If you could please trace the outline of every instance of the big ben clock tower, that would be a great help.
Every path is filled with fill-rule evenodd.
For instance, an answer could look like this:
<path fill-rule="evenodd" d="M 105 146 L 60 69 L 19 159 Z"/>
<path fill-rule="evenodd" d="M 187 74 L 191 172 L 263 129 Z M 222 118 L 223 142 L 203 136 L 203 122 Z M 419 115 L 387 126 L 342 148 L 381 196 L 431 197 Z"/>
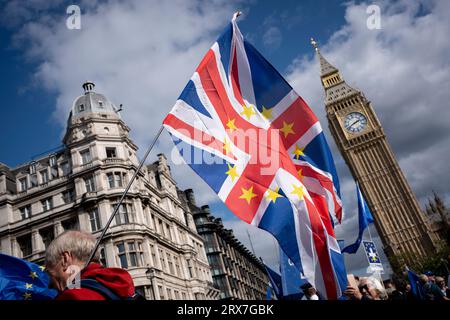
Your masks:
<path fill-rule="evenodd" d="M 322 84 L 325 90 L 325 104 L 330 131 L 355 180 L 359 183 L 362 192 L 375 218 L 375 224 L 382 241 L 386 253 L 389 258 L 398 255 L 405 257 L 407 262 L 434 252 L 437 244 L 437 238 L 429 228 L 428 222 L 400 167 L 387 140 L 382 126 L 370 102 L 365 97 L 363 93 L 349 86 L 343 79 L 338 69 L 333 66 L 322 56 L 316 42 L 310 39 L 318 57 L 320 64 Z"/>

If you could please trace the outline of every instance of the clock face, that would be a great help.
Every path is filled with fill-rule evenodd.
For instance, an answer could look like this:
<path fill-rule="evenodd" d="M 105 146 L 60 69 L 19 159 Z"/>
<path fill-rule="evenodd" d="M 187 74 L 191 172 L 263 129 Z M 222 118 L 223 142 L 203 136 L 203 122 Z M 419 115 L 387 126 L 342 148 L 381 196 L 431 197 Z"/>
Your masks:
<path fill-rule="evenodd" d="M 345 117 L 344 126 L 346 130 L 352 133 L 357 133 L 362 131 L 367 125 L 367 118 L 361 113 L 357 112 L 354 112 L 350 113 Z"/>

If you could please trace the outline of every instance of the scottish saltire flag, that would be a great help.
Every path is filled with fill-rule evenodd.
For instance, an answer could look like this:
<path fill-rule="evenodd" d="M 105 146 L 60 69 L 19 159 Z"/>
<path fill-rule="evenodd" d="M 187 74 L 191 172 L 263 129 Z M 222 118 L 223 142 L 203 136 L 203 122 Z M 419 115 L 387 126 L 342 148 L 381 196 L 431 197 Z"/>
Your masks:
<path fill-rule="evenodd" d="M 282 282 L 280 274 L 279 274 L 275 271 L 266 265 L 264 265 L 266 269 L 270 283 L 270 286 L 268 290 L 271 290 L 269 289 L 271 286 L 271 288 L 274 292 L 278 300 L 282 299 L 283 294 L 282 289 Z"/>
<path fill-rule="evenodd" d="M 171 111 L 163 121 L 164 126 L 171 134 L 183 158 L 191 167 L 217 194 L 232 212 L 247 223 L 266 230 L 275 236 L 283 250 L 311 283 L 330 299 L 336 299 L 346 287 L 346 274 L 342 255 L 334 234 L 332 219 L 342 220 L 342 206 L 339 194 L 339 183 L 332 157 L 320 124 L 310 108 L 277 71 L 250 43 L 244 40 L 234 18 L 202 60 Z"/>
<path fill-rule="evenodd" d="M 43 267 L 33 263 L 14 257 L 0 253 L 0 300 L 47 300 L 52 299 L 57 295 L 57 291 L 48 288 L 49 282 L 49 278 Z"/>
<path fill-rule="evenodd" d="M 283 299 L 292 300 L 300 300 L 304 294 L 303 295 L 303 291 L 300 287 L 308 282 L 303 276 L 295 265 L 288 257 L 280 247 L 280 266 L 282 289 L 283 295 Z"/>
<path fill-rule="evenodd" d="M 370 210 L 362 194 L 358 184 L 356 184 L 357 197 L 358 205 L 358 215 L 359 227 L 358 236 L 356 240 L 353 244 L 347 246 L 341 251 L 347 253 L 352 254 L 356 253 L 361 243 L 363 235 L 365 230 L 369 225 L 369 224 L 374 222 L 374 220 Z"/>

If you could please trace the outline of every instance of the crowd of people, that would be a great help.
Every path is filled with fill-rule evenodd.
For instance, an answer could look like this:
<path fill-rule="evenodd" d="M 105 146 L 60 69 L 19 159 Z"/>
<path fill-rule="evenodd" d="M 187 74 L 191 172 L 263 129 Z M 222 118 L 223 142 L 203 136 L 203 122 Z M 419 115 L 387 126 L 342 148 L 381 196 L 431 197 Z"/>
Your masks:
<path fill-rule="evenodd" d="M 450 290 L 443 276 L 436 276 L 431 272 L 427 272 L 418 276 L 418 282 L 413 284 L 401 278 L 397 277 L 391 280 L 387 280 L 382 283 L 378 278 L 373 276 L 367 277 L 354 277 L 355 281 L 354 285 L 348 285 L 343 295 L 339 300 L 355 300 L 359 301 L 372 300 L 403 301 L 441 301 L 450 300 Z M 303 295 L 302 300 L 324 300 L 323 296 L 314 288 L 308 284 L 302 286 Z"/>
<path fill-rule="evenodd" d="M 444 277 L 436 276 L 431 272 L 427 272 L 418 276 L 418 282 L 412 284 L 404 279 L 397 277 L 391 280 L 384 281 L 383 283 L 375 277 L 355 277 L 358 284 L 357 288 L 353 286 L 348 286 L 344 293 L 343 299 L 358 300 L 378 300 L 401 301 L 417 301 L 421 300 L 434 301 L 439 301 L 450 300 L 450 291 L 445 281 Z"/>

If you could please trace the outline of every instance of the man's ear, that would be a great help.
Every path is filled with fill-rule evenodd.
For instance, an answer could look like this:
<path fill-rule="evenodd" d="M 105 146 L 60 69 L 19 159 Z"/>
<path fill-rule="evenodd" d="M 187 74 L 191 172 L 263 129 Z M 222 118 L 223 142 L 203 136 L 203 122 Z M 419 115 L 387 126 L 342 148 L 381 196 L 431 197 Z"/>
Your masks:
<path fill-rule="evenodd" d="M 71 253 L 67 251 L 64 251 L 62 254 L 62 265 L 63 271 L 66 271 L 69 266 L 73 264 L 73 258 Z"/>

